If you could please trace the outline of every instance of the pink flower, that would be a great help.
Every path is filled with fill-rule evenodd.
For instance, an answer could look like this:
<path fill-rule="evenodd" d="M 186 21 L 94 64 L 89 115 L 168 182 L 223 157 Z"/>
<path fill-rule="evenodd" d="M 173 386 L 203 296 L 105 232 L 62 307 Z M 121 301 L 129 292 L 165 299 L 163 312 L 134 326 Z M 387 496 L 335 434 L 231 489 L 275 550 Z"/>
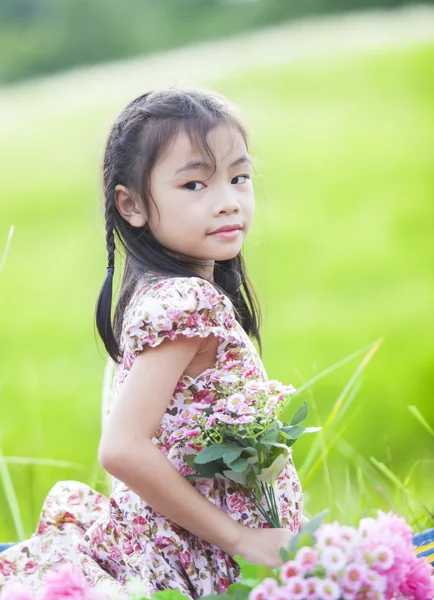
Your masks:
<path fill-rule="evenodd" d="M 320 581 L 318 577 L 310 577 L 306 579 L 305 579 L 307 586 L 307 593 L 306 597 L 308 600 L 317 598 L 318 594 L 318 582 Z"/>
<path fill-rule="evenodd" d="M 0 595 L 1 600 L 33 600 L 33 597 L 29 590 L 21 583 L 14 583 L 6 586 L 3 590 Z"/>
<path fill-rule="evenodd" d="M 191 559 L 190 554 L 189 552 L 181 552 L 179 555 L 179 556 L 181 563 L 183 569 L 187 570 L 189 567 L 191 563 Z"/>
<path fill-rule="evenodd" d="M 244 395 L 240 393 L 236 393 L 230 396 L 229 397 L 227 403 L 227 409 L 233 412 L 238 412 L 238 409 L 242 407 L 245 403 L 246 399 Z"/>
<path fill-rule="evenodd" d="M 126 539 L 123 543 L 122 546 L 123 552 L 128 556 L 132 554 L 133 554 L 134 550 L 132 543 L 130 539 Z"/>
<path fill-rule="evenodd" d="M 40 535 L 45 533 L 49 528 L 48 524 L 45 522 L 41 521 L 38 526 L 37 530 L 37 534 Z"/>
<path fill-rule="evenodd" d="M 169 440 L 172 441 L 177 441 L 185 438 L 186 437 L 187 429 L 185 428 L 181 428 L 171 433 Z"/>
<path fill-rule="evenodd" d="M 432 600 L 434 597 L 434 575 L 431 567 L 427 560 L 423 557 L 419 558 L 413 555 L 410 561 L 409 568 L 404 581 L 398 590 L 407 598 L 411 598 L 415 600 Z"/>
<path fill-rule="evenodd" d="M 172 545 L 173 543 L 172 539 L 168 537 L 164 536 L 157 536 L 154 541 L 155 546 L 162 549 L 166 548 Z"/>
<path fill-rule="evenodd" d="M 328 546 L 340 546 L 340 527 L 339 523 L 335 521 L 334 523 L 330 524 L 325 524 L 320 527 L 314 534 L 316 538 L 317 542 L 317 547 L 320 549 L 324 548 Z"/>
<path fill-rule="evenodd" d="M 102 544 L 103 543 L 106 536 L 101 524 L 99 524 L 91 531 L 90 536 L 93 542 L 98 546 Z"/>
<path fill-rule="evenodd" d="M 242 513 L 244 510 L 246 505 L 244 496 L 240 494 L 236 493 L 228 494 L 227 501 L 227 506 L 230 511 L 234 513 Z"/>
<path fill-rule="evenodd" d="M 318 597 L 324 600 L 338 600 L 340 597 L 340 593 L 339 586 L 335 582 L 330 579 L 326 578 L 326 579 L 318 581 L 317 590 Z"/>
<path fill-rule="evenodd" d="M 199 428 L 196 428 L 191 430 L 187 432 L 186 431 L 186 436 L 190 438 L 191 437 L 197 437 L 201 432 Z"/>
<path fill-rule="evenodd" d="M 279 591 L 279 586 L 276 580 L 271 577 L 266 578 L 251 591 L 249 595 L 249 600 L 269 600 L 275 593 Z"/>
<path fill-rule="evenodd" d="M 366 569 L 355 564 L 351 564 L 346 570 L 344 574 L 341 579 L 341 584 L 348 589 L 353 592 L 357 592 L 361 587 L 363 582 Z"/>
<path fill-rule="evenodd" d="M 378 526 L 376 520 L 370 517 L 365 517 L 367 518 L 362 518 L 359 523 L 359 526 L 358 531 L 362 538 L 368 538 L 372 532 L 376 530 Z"/>
<path fill-rule="evenodd" d="M 301 569 L 304 574 L 311 572 L 317 566 L 318 562 L 318 552 L 314 549 L 306 546 L 301 548 L 296 555 L 296 562 L 300 565 Z"/>
<path fill-rule="evenodd" d="M 0 559 L 0 574 L 5 575 L 3 576 L 8 576 L 14 573 L 14 563 L 6 559 L 2 559 L 1 561 Z"/>
<path fill-rule="evenodd" d="M 216 412 L 221 412 L 225 410 L 226 408 L 226 400 L 224 399 L 220 399 L 215 403 L 214 410 Z"/>
<path fill-rule="evenodd" d="M 251 415 L 243 415 L 235 419 L 235 423 L 240 424 L 246 424 L 251 423 L 255 421 L 255 417 Z"/>
<path fill-rule="evenodd" d="M 25 575 L 30 575 L 35 573 L 39 568 L 40 564 L 31 560 L 24 565 L 24 571 Z"/>
<path fill-rule="evenodd" d="M 180 467 L 179 471 L 182 476 L 185 476 L 194 473 L 194 469 L 189 465 L 186 463 Z"/>
<path fill-rule="evenodd" d="M 97 596 L 92 590 L 86 588 L 86 582 L 81 573 L 73 569 L 71 565 L 67 564 L 58 567 L 47 572 L 45 588 L 44 586 L 42 593 L 38 596 L 38 600 L 60 600 L 64 599 L 73 600 L 85 600 Z"/>
<path fill-rule="evenodd" d="M 285 586 L 285 590 L 287 591 L 287 597 L 289 597 L 293 600 L 304 600 L 308 593 L 308 587 L 305 579 L 300 576 L 294 576 L 289 579 Z"/>
<path fill-rule="evenodd" d="M 285 563 L 282 567 L 280 573 L 281 582 L 286 583 L 292 578 L 296 576 L 302 575 L 302 570 L 299 564 L 295 560 L 290 560 Z"/>
<path fill-rule="evenodd" d="M 110 557 L 116 562 L 118 562 L 122 560 L 122 553 L 119 548 L 118 546 L 114 546 L 110 548 L 109 553 Z"/>
<path fill-rule="evenodd" d="M 218 582 L 218 586 L 219 594 L 225 594 L 230 584 L 230 581 L 228 577 L 221 577 Z"/>
<path fill-rule="evenodd" d="M 144 530 L 149 530 L 149 524 L 148 522 L 143 516 L 139 515 L 133 519 L 132 524 L 134 531 L 140 535 L 144 533 L 146 531 Z"/>
<path fill-rule="evenodd" d="M 198 403 L 209 405 L 213 404 L 214 400 L 214 396 L 208 389 L 204 389 L 196 392 L 193 397 L 193 402 Z"/>
<path fill-rule="evenodd" d="M 233 418 L 229 415 L 225 413 L 216 413 L 216 419 L 226 424 L 233 424 L 236 422 L 234 418 Z"/>
<path fill-rule="evenodd" d="M 238 409 L 237 414 L 242 415 L 250 415 L 255 413 L 255 408 L 254 408 L 251 406 L 250 406 L 247 405 L 243 406 Z"/>
<path fill-rule="evenodd" d="M 336 547 L 327 547 L 322 550 L 321 555 L 320 561 L 322 566 L 328 571 L 335 573 L 343 569 L 346 563 L 346 559 L 344 553 L 340 548 Z"/>
<path fill-rule="evenodd" d="M 207 419 L 206 423 L 205 424 L 205 429 L 210 429 L 217 419 L 217 418 L 216 414 L 211 414 Z"/>
<path fill-rule="evenodd" d="M 364 583 L 366 584 L 376 592 L 383 593 L 386 588 L 387 582 L 386 578 L 375 571 L 369 568 L 364 575 Z"/>
<path fill-rule="evenodd" d="M 392 550 L 388 546 L 384 545 L 379 545 L 374 551 L 372 555 L 373 561 L 372 567 L 381 571 L 389 570 L 393 565 L 394 561 L 394 554 Z"/>

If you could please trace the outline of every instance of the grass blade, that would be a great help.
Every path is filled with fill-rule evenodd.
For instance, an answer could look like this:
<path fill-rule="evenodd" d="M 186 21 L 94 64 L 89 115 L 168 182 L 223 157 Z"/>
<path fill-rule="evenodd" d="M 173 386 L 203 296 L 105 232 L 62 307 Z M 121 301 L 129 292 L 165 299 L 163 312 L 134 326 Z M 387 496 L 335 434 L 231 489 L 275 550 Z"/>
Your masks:
<path fill-rule="evenodd" d="M 20 541 L 25 539 L 25 533 L 17 498 L 9 472 L 8 468 L 3 456 L 0 442 L 0 476 L 5 492 L 6 497 L 12 517 L 18 537 Z"/>
<path fill-rule="evenodd" d="M 417 406 L 413 405 L 408 405 L 407 408 L 430 434 L 434 437 L 434 431 L 421 413 Z"/>
<path fill-rule="evenodd" d="M 4 249 L 2 257 L 0 263 L 0 274 L 3 269 L 9 249 L 10 244 L 14 231 L 14 225 L 11 225 L 8 236 L 5 249 Z"/>
<path fill-rule="evenodd" d="M 56 460 L 39 458 L 27 457 L 3 456 L 3 460 L 7 463 L 13 464 L 32 465 L 52 467 L 61 468 L 69 468 L 79 470 L 85 470 L 86 468 L 82 465 L 76 463 L 65 461 Z"/>

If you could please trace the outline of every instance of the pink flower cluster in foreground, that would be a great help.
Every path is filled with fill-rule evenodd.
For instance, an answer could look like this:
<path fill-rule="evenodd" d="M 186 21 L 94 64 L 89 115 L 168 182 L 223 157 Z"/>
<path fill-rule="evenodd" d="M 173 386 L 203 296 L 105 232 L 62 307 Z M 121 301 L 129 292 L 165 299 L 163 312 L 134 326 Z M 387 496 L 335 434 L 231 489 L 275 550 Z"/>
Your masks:
<path fill-rule="evenodd" d="M 47 573 L 44 587 L 34 597 L 25 585 L 17 583 L 6 586 L 0 595 L 0 600 L 102 600 L 106 600 L 105 596 L 98 592 L 93 588 L 87 587 L 87 583 L 82 574 L 76 570 L 74 570 L 70 564 L 65 564 L 58 567 L 51 568 Z"/>
<path fill-rule="evenodd" d="M 170 442 L 180 441 L 187 446 L 197 450 L 201 449 L 211 443 L 218 443 L 223 441 L 222 430 L 227 427 L 244 427 L 248 436 L 253 438 L 266 430 L 272 421 L 276 419 L 286 397 L 296 391 L 292 385 L 285 385 L 276 380 L 261 381 L 256 379 L 240 383 L 241 378 L 235 376 L 231 373 L 226 376 L 234 379 L 225 383 L 233 384 L 233 393 L 226 393 L 222 398 L 215 401 L 211 394 L 206 401 L 193 404 L 182 411 L 178 417 L 183 426 L 170 435 Z"/>
<path fill-rule="evenodd" d="M 365 518 L 360 521 L 358 529 L 336 523 L 323 525 L 316 531 L 314 547 L 303 547 L 299 549 L 294 558 L 283 565 L 280 571 L 280 583 L 272 578 L 266 578 L 250 593 L 249 600 L 383 600 L 403 598 L 410 600 L 434 600 L 434 574 L 431 566 L 425 558 L 418 558 L 414 553 L 412 547 L 412 530 L 403 518 L 395 514 L 378 511 L 377 519 Z"/>

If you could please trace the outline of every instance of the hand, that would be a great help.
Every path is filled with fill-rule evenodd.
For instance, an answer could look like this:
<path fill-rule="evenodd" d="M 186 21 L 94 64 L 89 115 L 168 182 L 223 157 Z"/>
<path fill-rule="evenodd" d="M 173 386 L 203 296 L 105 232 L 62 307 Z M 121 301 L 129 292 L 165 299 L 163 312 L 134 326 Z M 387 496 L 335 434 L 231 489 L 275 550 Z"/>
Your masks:
<path fill-rule="evenodd" d="M 262 564 L 272 568 L 280 566 L 284 563 L 280 556 L 280 548 L 288 549 L 290 540 L 294 535 L 290 530 L 282 528 L 250 528 L 243 525 L 238 542 L 230 553 L 232 556 L 239 555 L 245 560 L 254 564 Z"/>

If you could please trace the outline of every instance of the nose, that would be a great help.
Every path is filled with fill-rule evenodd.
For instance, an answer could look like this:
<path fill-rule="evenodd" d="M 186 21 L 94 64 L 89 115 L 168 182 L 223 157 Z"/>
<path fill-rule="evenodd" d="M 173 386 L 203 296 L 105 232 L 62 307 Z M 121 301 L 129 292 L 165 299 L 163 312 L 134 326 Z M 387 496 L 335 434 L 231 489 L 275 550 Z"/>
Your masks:
<path fill-rule="evenodd" d="M 232 189 L 221 189 L 218 193 L 217 199 L 215 203 L 216 211 L 217 215 L 224 214 L 239 214 L 241 206 L 239 196 L 233 188 L 235 187 L 231 185 Z"/>

